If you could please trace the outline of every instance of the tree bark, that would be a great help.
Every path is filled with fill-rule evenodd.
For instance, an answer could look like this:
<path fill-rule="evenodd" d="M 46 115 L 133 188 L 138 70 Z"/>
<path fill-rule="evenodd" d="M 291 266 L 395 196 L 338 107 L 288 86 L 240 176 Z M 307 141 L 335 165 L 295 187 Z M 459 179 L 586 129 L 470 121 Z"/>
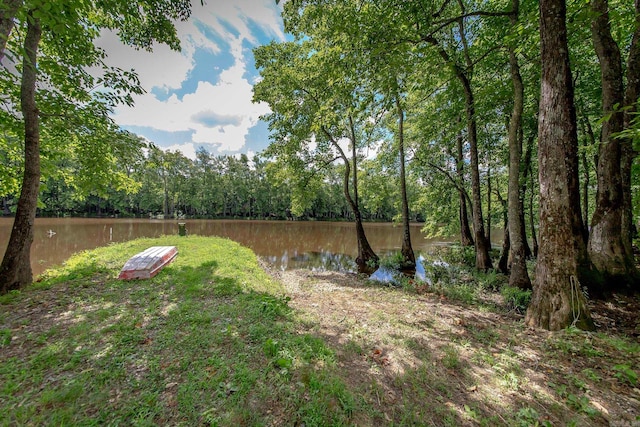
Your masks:
<path fill-rule="evenodd" d="M 404 141 L 404 111 L 400 103 L 399 96 L 396 96 L 396 105 L 399 123 L 398 128 L 398 132 L 400 171 L 400 182 L 402 202 L 403 239 L 401 250 L 402 260 L 401 268 L 404 270 L 415 270 L 416 266 L 415 255 L 411 245 L 410 230 L 410 222 L 408 200 L 406 182 L 405 160 Z"/>
<path fill-rule="evenodd" d="M 24 50 L 23 67 L 21 79 L 21 110 L 23 115 L 25 134 L 25 164 L 21 190 L 11 234 L 4 257 L 0 266 L 0 294 L 4 294 L 11 290 L 18 289 L 32 283 L 33 277 L 31 267 L 30 250 L 33 239 L 33 234 L 40 180 L 40 158 L 39 113 L 36 102 L 37 62 L 37 54 L 41 36 L 40 21 L 29 12 L 27 22 L 27 31 L 24 43 Z"/>
<path fill-rule="evenodd" d="M 527 271 L 524 241 L 526 237 L 523 227 L 522 203 L 520 181 L 520 177 L 522 150 L 522 141 L 519 137 L 522 127 L 522 117 L 524 106 L 524 87 L 516 54 L 513 47 L 509 47 L 509 55 L 510 71 L 514 94 L 514 103 L 509 125 L 508 137 L 509 155 L 508 200 L 508 225 L 511 255 L 511 261 L 509 281 L 509 285 L 523 289 L 531 289 L 532 285 Z M 519 0 L 512 0 L 512 13 L 510 19 L 512 27 L 516 25 L 518 18 Z"/>
<path fill-rule="evenodd" d="M 491 174 L 490 165 L 487 168 L 487 214 L 485 239 L 489 246 L 489 250 L 491 247 L 491 229 L 492 225 L 491 216 L 491 210 L 492 208 L 491 203 L 492 183 L 491 178 Z"/>
<path fill-rule="evenodd" d="M 359 208 L 358 183 L 357 174 L 357 144 L 354 124 L 351 115 L 349 119 L 352 147 L 353 176 L 352 181 L 354 197 L 351 199 L 348 186 L 349 168 L 348 162 L 343 158 L 345 162 L 345 184 L 344 188 L 345 196 L 351 208 L 354 215 L 358 248 L 358 255 L 356 259 L 356 263 L 361 273 L 370 273 L 379 267 L 379 258 L 370 246 L 363 227 L 361 212 Z M 344 156 L 344 152 L 340 153 Z"/>
<path fill-rule="evenodd" d="M 537 235 L 535 227 L 534 208 L 534 199 L 535 195 L 533 190 L 535 186 L 533 171 L 533 167 L 529 163 L 529 169 L 531 186 L 531 190 L 529 198 L 529 223 L 531 231 L 532 245 L 531 251 L 534 258 L 537 259 L 539 252 L 539 247 Z"/>
<path fill-rule="evenodd" d="M 460 229 L 461 245 L 465 247 L 474 245 L 472 233 L 469 224 L 467 208 L 466 195 L 463 190 L 464 184 L 464 174 L 463 143 L 463 139 L 461 133 L 456 137 L 457 147 L 456 171 L 460 186 L 458 190 L 460 203 L 459 215 L 460 225 Z"/>
<path fill-rule="evenodd" d="M 621 168 L 622 157 L 620 140 L 614 136 L 623 130 L 623 113 L 620 107 L 624 101 L 623 76 L 621 56 L 618 46 L 611 34 L 608 9 L 608 0 L 592 0 L 591 7 L 596 16 L 592 22 L 592 37 L 600 65 L 602 84 L 602 100 L 603 114 L 609 118 L 602 123 L 601 140 L 598 153 L 596 207 L 592 220 L 589 236 L 588 249 L 591 260 L 596 269 L 602 273 L 607 283 L 606 289 L 593 289 L 597 291 L 614 291 L 631 287 L 638 276 L 632 254 L 628 253 L 625 247 L 631 248 L 630 234 L 622 235 L 623 209 L 623 198 Z"/>
<path fill-rule="evenodd" d="M 364 230 L 361 213 L 359 209 L 357 186 L 357 159 L 356 152 L 357 148 L 354 129 L 351 118 L 349 118 L 350 122 L 352 147 L 353 174 L 354 195 L 355 199 L 351 196 L 349 185 L 351 174 L 351 168 L 349 160 L 344 151 L 337 142 L 324 127 L 323 130 L 333 146 L 338 152 L 345 166 L 343 178 L 343 193 L 353 214 L 356 228 L 356 235 L 358 247 L 358 255 L 356 259 L 356 263 L 360 272 L 365 273 L 370 273 L 379 267 L 379 258 L 372 249 L 369 243 Z"/>
<path fill-rule="evenodd" d="M 536 258 L 537 254 L 537 249 L 535 255 L 527 240 L 525 214 L 525 199 L 526 197 L 530 170 L 532 174 L 532 169 L 531 163 L 533 147 L 535 139 L 535 135 L 532 133 L 528 139 L 523 161 L 521 163 L 522 178 L 520 192 L 520 221 L 523 234 L 522 239 L 526 259 Z M 536 242 L 536 235 L 533 221 L 531 221 L 531 231 L 532 241 Z M 534 193 L 533 176 L 532 176 L 530 190 L 530 199 L 533 200 Z M 523 140 L 522 127 L 519 138 L 522 143 Z M 531 210 L 530 220 L 533 218 L 533 214 Z"/>
<path fill-rule="evenodd" d="M 586 147 L 590 144 L 595 146 L 596 142 L 591 125 L 588 118 L 583 115 L 580 121 L 583 132 L 587 138 L 584 145 L 585 149 L 581 155 L 581 160 L 583 167 L 583 179 L 582 183 L 583 187 L 582 192 L 582 202 L 583 200 L 582 208 L 583 224 L 589 224 L 589 197 L 590 179 L 589 164 L 586 152 Z M 589 231 L 585 229 L 585 238 L 588 240 Z"/>
<path fill-rule="evenodd" d="M 476 268 L 483 270 L 487 270 L 492 268 L 492 263 L 489 254 L 489 244 L 486 239 L 482 210 L 478 153 L 477 128 L 475 113 L 475 105 L 473 93 L 470 82 L 465 74 L 457 67 L 457 76 L 463 85 L 465 96 L 465 104 L 467 115 L 467 127 L 469 136 L 470 150 L 470 159 L 472 190 L 472 208 L 475 246 L 476 254 Z"/>
<path fill-rule="evenodd" d="M 527 325 L 552 330 L 563 329 L 573 324 L 582 329 L 595 329 L 588 306 L 580 285 L 588 281 L 589 261 L 582 233 L 583 225 L 580 212 L 578 169 L 576 115 L 567 41 L 566 22 L 566 5 L 564 0 L 541 0 L 539 4 L 540 16 L 541 54 L 542 69 L 541 78 L 541 95 L 539 113 L 539 147 L 538 151 L 540 192 L 540 234 L 541 244 L 536 270 L 536 277 L 531 303 L 527 311 L 525 321 Z"/>
<path fill-rule="evenodd" d="M 498 191 L 496 191 L 496 194 L 500 203 L 502 206 L 503 217 L 504 227 L 504 235 L 501 253 L 498 263 L 498 271 L 508 276 L 510 269 L 510 259 L 512 255 L 511 250 L 511 243 L 509 227 L 508 210 L 508 201 L 503 199 Z"/>
<path fill-rule="evenodd" d="M 0 6 L 0 63 L 2 63 L 7 42 L 14 27 L 14 20 L 17 13 L 23 2 L 22 0 L 4 0 L 4 4 Z"/>
<path fill-rule="evenodd" d="M 638 100 L 640 96 L 640 0 L 635 0 L 635 29 L 629 50 L 627 61 L 627 67 L 626 88 L 624 102 L 626 108 L 624 114 L 623 123 L 624 129 L 631 129 L 633 118 L 637 118 L 638 104 Z M 631 138 L 621 139 L 621 178 L 623 198 L 622 235 L 631 237 L 623 240 L 626 255 L 632 259 L 634 257 L 631 243 L 631 239 L 634 233 L 632 203 L 631 178 L 631 171 L 634 160 L 638 153 L 634 151 Z M 637 280 L 633 288 L 637 290 L 640 285 Z"/>

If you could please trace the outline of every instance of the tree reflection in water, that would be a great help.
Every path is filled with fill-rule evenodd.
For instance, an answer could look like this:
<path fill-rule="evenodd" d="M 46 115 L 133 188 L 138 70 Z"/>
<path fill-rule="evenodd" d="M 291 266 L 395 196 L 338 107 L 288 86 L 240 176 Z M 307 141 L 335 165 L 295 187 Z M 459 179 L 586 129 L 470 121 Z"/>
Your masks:
<path fill-rule="evenodd" d="M 252 249 L 256 254 L 271 263 L 275 268 L 282 269 L 306 268 L 318 271 L 359 272 L 354 260 L 357 255 L 357 243 L 353 223 L 345 222 L 259 221 L 237 220 L 196 220 L 186 219 L 179 222 L 185 222 L 188 235 L 216 236 L 228 238 Z M 178 234 L 178 220 L 91 218 L 37 218 L 35 223 L 34 240 L 31 250 L 32 268 L 35 275 L 42 273 L 45 269 L 62 263 L 75 252 L 94 248 L 116 242 L 121 242 L 141 237 L 154 237 Z M 374 250 L 383 257 L 399 252 L 403 229 L 388 223 L 364 223 L 367 236 Z M 421 224 L 413 224 L 411 228 L 412 242 L 416 254 L 427 254 L 439 245 L 446 244 L 456 239 L 427 239 L 421 232 Z M 0 218 L 0 257 L 4 252 L 13 222 L 11 218 Z M 391 282 L 394 273 L 383 268 L 377 270 L 359 271 L 370 275 L 373 280 Z M 423 258 L 419 258 L 417 270 L 408 274 L 419 279 L 424 277 Z M 502 235 L 492 230 L 492 237 L 500 241 Z"/>

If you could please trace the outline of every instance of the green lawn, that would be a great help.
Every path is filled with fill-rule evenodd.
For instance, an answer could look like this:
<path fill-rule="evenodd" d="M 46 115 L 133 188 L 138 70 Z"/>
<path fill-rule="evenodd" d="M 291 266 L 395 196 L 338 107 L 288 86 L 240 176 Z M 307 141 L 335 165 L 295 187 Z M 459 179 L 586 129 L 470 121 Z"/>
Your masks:
<path fill-rule="evenodd" d="M 49 272 L 46 277 L 27 291 L 4 296 L 0 308 L 0 415 L 1 425 L 268 425 L 275 424 L 336 425 L 347 424 L 358 402 L 336 375 L 334 353 L 319 338 L 297 333 L 281 286 L 265 274 L 251 251 L 225 239 L 192 236 L 143 239 L 102 248 L 74 256 L 65 267 Z M 152 245 L 176 245 L 179 251 L 177 259 L 152 280 L 122 281 L 116 279 L 119 269 L 129 257 Z"/>

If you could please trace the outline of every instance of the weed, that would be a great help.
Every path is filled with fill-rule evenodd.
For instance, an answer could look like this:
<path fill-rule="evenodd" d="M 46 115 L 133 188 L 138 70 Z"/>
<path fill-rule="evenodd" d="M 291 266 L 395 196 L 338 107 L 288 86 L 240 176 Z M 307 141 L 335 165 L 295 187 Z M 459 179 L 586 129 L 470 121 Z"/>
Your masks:
<path fill-rule="evenodd" d="M 458 301 L 467 304 L 473 304 L 477 299 L 477 288 L 469 284 L 463 283 L 452 283 L 445 285 L 439 285 L 434 287 L 434 291 L 439 294 L 443 295 L 449 299 L 454 301 Z"/>
<path fill-rule="evenodd" d="M 585 368 L 587 369 L 582 370 L 582 374 L 588 379 L 591 381 L 596 382 L 600 382 L 601 378 L 594 370 L 590 368 Z"/>
<path fill-rule="evenodd" d="M 471 267 L 475 266 L 475 250 L 473 246 L 464 247 L 462 246 L 455 245 L 447 248 L 442 248 L 441 250 L 446 258 L 452 262 L 450 263 L 460 264 Z"/>
<path fill-rule="evenodd" d="M 350 340 L 345 344 L 344 349 L 344 351 L 348 354 L 356 355 L 361 356 L 365 354 L 364 350 L 361 345 L 359 345 L 356 341 L 352 340 Z"/>
<path fill-rule="evenodd" d="M 599 411 L 594 408 L 590 403 L 590 400 L 586 395 L 578 396 L 574 394 L 569 394 L 566 399 L 568 406 L 591 417 L 599 416 Z"/>
<path fill-rule="evenodd" d="M 475 279 L 482 288 L 489 291 L 498 291 L 502 287 L 505 282 L 505 276 L 499 273 L 495 270 L 491 270 L 487 272 L 478 271 L 474 272 Z"/>
<path fill-rule="evenodd" d="M 582 392 L 586 392 L 588 388 L 585 382 L 580 378 L 574 375 L 569 374 L 566 378 L 567 378 L 568 382 L 570 383 L 576 388 L 582 391 Z"/>
<path fill-rule="evenodd" d="M 17 301 L 21 294 L 22 293 L 18 290 L 12 290 L 7 293 L 3 295 L 0 295 L 0 305 L 7 305 L 11 304 L 16 301 Z"/>
<path fill-rule="evenodd" d="M 613 348 L 618 350 L 632 355 L 635 354 L 640 354 L 640 343 L 626 338 L 615 336 L 610 336 L 603 334 L 597 334 L 602 339 L 609 345 Z"/>
<path fill-rule="evenodd" d="M 629 365 L 625 364 L 618 364 L 613 367 L 613 371 L 615 371 L 614 376 L 621 382 L 630 386 L 635 387 L 638 383 L 638 376 L 636 372 Z"/>
<path fill-rule="evenodd" d="M 401 253 L 394 253 L 383 257 L 380 262 L 380 267 L 389 270 L 395 271 L 399 271 L 402 264 L 403 258 Z"/>
<path fill-rule="evenodd" d="M 2 328 L 4 329 L 0 329 L 0 347 L 8 346 L 9 345 L 11 341 L 12 333 L 10 329 L 6 329 Z"/>
<path fill-rule="evenodd" d="M 460 360 L 458 356 L 458 352 L 454 347 L 450 345 L 446 345 L 443 349 L 444 354 L 442 358 L 442 362 L 445 367 L 449 369 L 457 369 L 461 364 Z"/>
<path fill-rule="evenodd" d="M 425 271 L 425 278 L 427 282 L 431 283 L 431 285 L 437 285 L 439 284 L 446 285 L 452 282 L 451 269 L 450 265 L 444 262 L 440 261 L 436 261 L 431 263 L 427 262 L 423 263 Z"/>
<path fill-rule="evenodd" d="M 590 399 L 584 394 L 578 395 L 572 392 L 566 384 L 559 384 L 549 383 L 548 385 L 554 389 L 560 398 L 562 398 L 569 407 L 587 415 L 590 417 L 594 417 L 599 415 L 599 411 L 594 408 L 590 403 Z"/>
<path fill-rule="evenodd" d="M 540 426 L 547 427 L 551 427 L 552 425 L 549 421 L 545 420 L 541 422 L 540 420 L 540 416 L 536 410 L 530 407 L 524 407 L 519 410 L 516 414 L 515 421 L 514 425 L 520 427 L 536 427 Z"/>
<path fill-rule="evenodd" d="M 470 332 L 474 339 L 481 343 L 485 345 L 490 346 L 497 342 L 500 336 L 494 329 L 490 328 L 474 327 L 469 328 Z"/>
<path fill-rule="evenodd" d="M 506 305 L 509 310 L 514 310 L 524 314 L 530 302 L 532 294 L 532 290 L 523 290 L 519 288 L 515 287 L 507 286 L 501 288 L 500 292 L 504 299 Z"/>

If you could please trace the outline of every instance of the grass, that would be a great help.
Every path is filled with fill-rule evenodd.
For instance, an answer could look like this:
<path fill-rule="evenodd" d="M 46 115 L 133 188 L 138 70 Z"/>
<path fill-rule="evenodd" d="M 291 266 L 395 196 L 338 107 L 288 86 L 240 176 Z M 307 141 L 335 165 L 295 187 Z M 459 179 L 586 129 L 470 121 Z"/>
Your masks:
<path fill-rule="evenodd" d="M 63 268 L 49 272 L 44 279 L 26 291 L 2 298 L 0 340 L 3 362 L 0 366 L 0 407 L 1 425 L 261 425 L 276 424 L 337 425 L 348 424 L 359 400 L 349 393 L 336 372 L 334 351 L 317 337 L 298 333 L 282 286 L 265 274 L 250 251 L 228 240 L 191 236 L 187 238 L 142 239 L 75 255 Z M 116 279 L 119 267 L 132 255 L 152 245 L 176 245 L 179 251 L 177 259 L 152 280 L 124 282 Z"/>
<path fill-rule="evenodd" d="M 446 261 L 449 268 L 434 263 L 429 286 L 408 281 L 394 288 L 342 274 L 309 272 L 265 272 L 251 251 L 223 238 L 175 237 L 131 241 L 78 254 L 28 289 L 0 297 L 0 425 L 60 425 L 363 426 L 461 426 L 634 425 L 640 422 L 638 382 L 640 347 L 635 338 L 613 330 L 590 333 L 569 329 L 555 334 L 527 329 L 521 319 L 530 295 L 506 287 L 503 277 L 495 273 L 476 273 L 464 266 L 469 257 L 466 250 L 455 250 Z M 177 259 L 152 280 L 117 281 L 118 270 L 131 255 L 152 245 L 176 245 L 179 251 Z"/>

